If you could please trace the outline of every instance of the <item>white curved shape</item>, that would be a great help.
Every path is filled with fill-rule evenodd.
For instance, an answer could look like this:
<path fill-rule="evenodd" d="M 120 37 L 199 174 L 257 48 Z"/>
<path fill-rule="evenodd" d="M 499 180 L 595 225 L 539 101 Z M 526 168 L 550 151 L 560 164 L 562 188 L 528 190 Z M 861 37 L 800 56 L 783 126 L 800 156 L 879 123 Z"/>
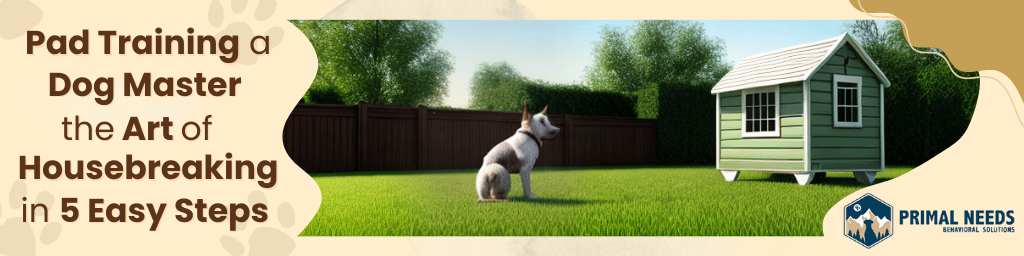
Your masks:
<path fill-rule="evenodd" d="M 739 171 L 737 170 L 720 170 L 722 174 L 727 182 L 730 182 L 735 181 L 739 174 Z"/>
<path fill-rule="evenodd" d="M 861 183 L 865 185 L 871 185 L 875 179 L 877 172 L 853 172 L 854 175 L 857 180 Z"/>
<path fill-rule="evenodd" d="M 808 184 L 812 181 L 814 177 L 814 173 L 798 173 L 793 175 L 797 178 L 797 180 L 799 185 L 803 186 Z"/>

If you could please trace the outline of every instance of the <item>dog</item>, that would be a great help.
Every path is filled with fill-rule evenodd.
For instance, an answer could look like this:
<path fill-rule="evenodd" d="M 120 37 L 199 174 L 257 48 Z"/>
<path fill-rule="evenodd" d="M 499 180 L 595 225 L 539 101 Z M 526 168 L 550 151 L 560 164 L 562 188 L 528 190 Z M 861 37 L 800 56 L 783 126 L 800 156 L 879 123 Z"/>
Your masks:
<path fill-rule="evenodd" d="M 531 186 L 530 173 L 538 157 L 543 143 L 542 139 L 554 139 L 559 135 L 560 129 L 552 125 L 546 116 L 547 106 L 539 113 L 530 117 L 528 106 L 524 104 L 521 122 L 521 127 L 510 137 L 492 148 L 484 158 L 482 166 L 478 172 L 476 187 L 479 197 L 477 202 L 500 201 L 507 201 L 511 185 L 510 173 L 519 173 L 521 178 L 525 197 L 532 199 L 538 198 L 532 193 Z"/>

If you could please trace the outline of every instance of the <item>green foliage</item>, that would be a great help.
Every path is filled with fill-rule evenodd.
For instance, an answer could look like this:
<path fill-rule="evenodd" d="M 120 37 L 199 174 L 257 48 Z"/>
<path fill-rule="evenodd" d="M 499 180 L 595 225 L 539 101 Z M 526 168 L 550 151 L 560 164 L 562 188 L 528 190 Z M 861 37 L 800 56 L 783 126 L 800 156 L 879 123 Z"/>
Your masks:
<path fill-rule="evenodd" d="M 914 52 L 907 42 L 901 24 L 897 21 L 889 21 L 884 24 L 882 29 L 878 29 L 875 21 L 857 21 L 847 26 L 890 81 L 893 85 L 885 90 L 885 111 L 886 159 L 887 163 L 917 165 L 923 163 L 955 143 L 966 131 L 976 106 L 980 85 L 978 79 L 964 80 L 955 76 L 942 58 L 931 54 L 921 54 Z M 964 72 L 957 70 L 957 74 L 966 77 L 978 77 L 978 72 Z M 934 48 L 925 48 L 917 47 L 919 51 L 934 52 L 945 55 L 941 50 Z"/>
<path fill-rule="evenodd" d="M 319 86 L 313 87 L 311 86 L 307 91 L 305 98 L 305 103 L 314 104 L 344 104 L 344 100 L 338 87 L 334 86 Z"/>
<path fill-rule="evenodd" d="M 656 109 L 658 121 L 658 144 L 659 164 L 713 164 L 715 160 L 715 96 L 710 93 L 713 83 L 701 83 L 692 85 L 682 84 L 651 85 L 651 90 L 656 92 L 655 100 L 641 99 L 641 102 L 656 102 L 657 106 L 649 107 L 651 103 L 644 107 L 644 114 Z"/>
<path fill-rule="evenodd" d="M 632 94 L 642 90 L 646 84 L 692 84 L 710 82 L 716 82 L 729 71 L 729 67 L 723 60 L 725 45 L 722 40 L 708 36 L 701 23 L 685 21 L 674 21 L 656 20 L 654 21 L 638 21 L 633 27 L 626 29 L 607 26 L 601 28 L 601 38 L 594 50 L 595 66 L 591 67 L 587 79 L 589 85 L 601 90 L 609 90 Z"/>
<path fill-rule="evenodd" d="M 658 84 L 648 84 L 636 93 L 637 97 L 636 112 L 638 118 L 653 119 L 658 119 L 659 103 L 659 89 Z"/>
<path fill-rule="evenodd" d="M 493 64 L 485 63 L 481 64 L 480 68 L 474 74 L 471 87 L 471 92 L 472 98 L 470 104 L 470 108 L 475 109 L 498 111 L 514 111 L 521 110 L 523 104 L 527 102 L 527 96 L 522 87 L 535 82 L 530 81 L 525 77 L 520 74 L 508 62 L 499 62 Z"/>
<path fill-rule="evenodd" d="M 470 108 L 495 111 L 520 112 L 524 103 L 529 105 L 534 112 L 538 111 L 545 106 L 549 106 L 548 113 L 566 113 L 582 115 L 603 116 L 616 116 L 635 117 L 635 98 L 617 92 L 601 91 L 595 91 L 588 87 L 580 85 L 571 85 L 553 84 L 538 80 L 532 81 L 520 74 L 509 64 L 505 62 L 490 64 L 482 64 L 480 68 L 474 75 Z"/>
<path fill-rule="evenodd" d="M 372 104 L 398 105 L 411 106 L 419 104 L 439 104 L 447 92 L 448 83 L 447 77 L 453 70 L 452 55 L 438 46 L 443 27 L 436 21 L 368 20 L 309 20 L 305 21 L 292 21 L 310 40 L 316 50 L 319 63 L 318 73 L 307 94 L 306 99 L 316 101 L 310 97 L 324 98 L 316 95 L 333 91 L 340 92 L 341 101 L 353 103 L 364 100 Z"/>
<path fill-rule="evenodd" d="M 478 170 L 441 170 L 361 172 L 310 174 L 319 187 L 323 200 L 317 213 L 299 235 L 304 236 L 822 236 L 824 226 L 839 224 L 831 222 L 822 224 L 828 209 L 849 195 L 865 187 L 857 182 L 850 172 L 828 173 L 826 179 L 816 179 L 809 185 L 799 187 L 792 175 L 742 171 L 737 181 L 727 183 L 713 166 L 669 166 L 643 167 L 629 166 L 625 167 L 538 167 L 532 173 L 532 188 L 540 199 L 523 199 L 520 178 L 513 174 L 509 202 L 478 203 L 473 181 Z M 911 171 L 906 167 L 890 167 L 878 174 L 876 182 L 885 182 Z"/>
<path fill-rule="evenodd" d="M 522 87 L 527 96 L 531 111 L 537 111 L 547 106 L 548 113 L 559 114 L 569 113 L 570 114 L 596 116 L 608 116 L 637 117 L 634 108 L 636 98 L 619 93 L 603 91 L 594 91 L 587 87 L 580 85 L 559 85 L 536 83 L 526 85 Z"/>

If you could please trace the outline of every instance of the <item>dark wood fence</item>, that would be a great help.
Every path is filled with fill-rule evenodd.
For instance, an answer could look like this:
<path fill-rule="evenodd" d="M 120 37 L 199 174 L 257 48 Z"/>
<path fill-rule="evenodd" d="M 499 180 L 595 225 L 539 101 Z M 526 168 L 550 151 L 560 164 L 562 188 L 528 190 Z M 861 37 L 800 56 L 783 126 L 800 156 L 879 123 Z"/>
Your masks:
<path fill-rule="evenodd" d="M 283 143 L 290 157 L 307 172 L 313 173 L 370 170 L 459 169 L 479 168 L 486 153 L 495 145 L 511 136 L 520 126 L 521 113 L 435 109 L 424 107 L 401 107 L 361 103 L 356 105 L 298 104 L 289 117 L 283 133 Z M 585 116 L 565 114 L 548 114 L 549 120 L 564 133 L 555 140 L 545 140 L 537 166 L 575 166 L 657 164 L 657 137 L 656 120 L 630 118 Z"/>

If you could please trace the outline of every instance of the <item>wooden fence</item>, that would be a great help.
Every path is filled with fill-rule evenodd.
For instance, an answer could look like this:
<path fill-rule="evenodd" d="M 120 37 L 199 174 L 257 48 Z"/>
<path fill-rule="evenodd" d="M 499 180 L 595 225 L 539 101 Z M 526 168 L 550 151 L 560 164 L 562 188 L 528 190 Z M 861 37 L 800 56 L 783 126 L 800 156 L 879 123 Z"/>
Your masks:
<path fill-rule="evenodd" d="M 520 126 L 521 113 L 435 109 L 424 107 L 408 107 L 361 104 L 355 105 L 298 104 L 287 120 L 283 134 L 284 145 L 290 157 L 307 172 L 314 173 L 368 170 L 463 169 L 480 167 L 483 157 L 493 146 L 511 136 Z M 554 140 L 545 140 L 536 166 L 577 166 L 657 164 L 657 120 L 630 118 L 585 116 L 566 114 L 548 114 L 549 122 L 562 129 L 563 134 Z"/>

